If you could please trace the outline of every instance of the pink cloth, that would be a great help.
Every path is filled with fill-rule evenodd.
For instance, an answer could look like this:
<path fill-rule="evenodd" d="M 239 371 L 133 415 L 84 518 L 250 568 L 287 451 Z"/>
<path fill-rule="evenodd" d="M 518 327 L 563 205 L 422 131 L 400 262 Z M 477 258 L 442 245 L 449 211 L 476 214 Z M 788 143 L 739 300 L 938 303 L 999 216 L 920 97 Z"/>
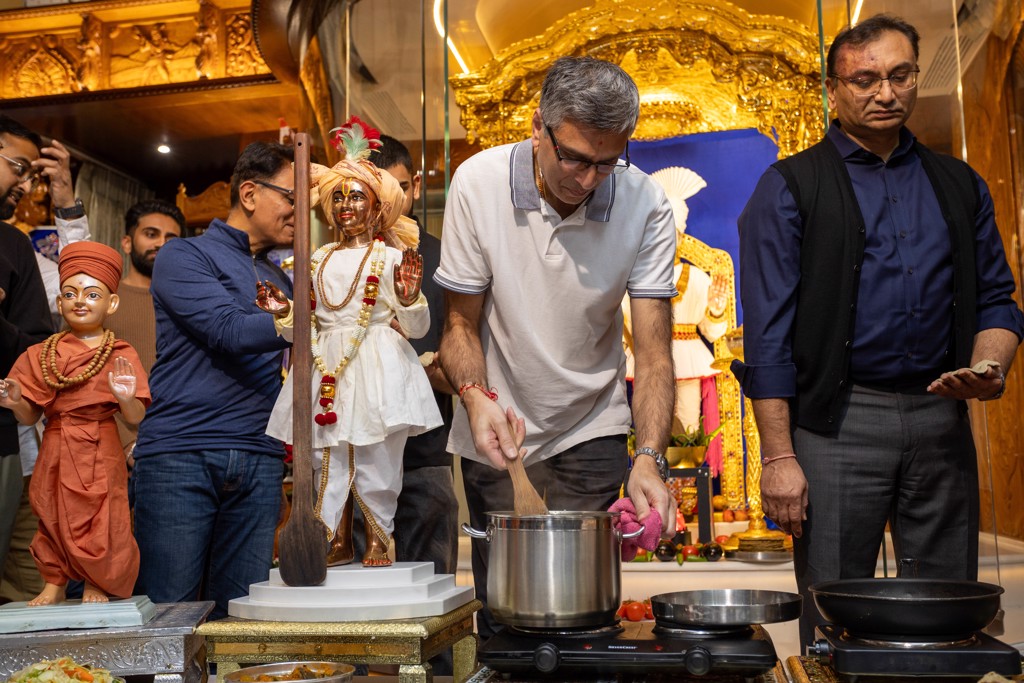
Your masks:
<path fill-rule="evenodd" d="M 621 559 L 626 562 L 631 561 L 636 555 L 639 547 L 649 551 L 654 551 L 660 541 L 662 522 L 659 512 L 652 508 L 650 514 L 643 524 L 644 530 L 639 536 L 622 540 L 621 549 Z M 616 522 L 616 528 L 623 534 L 633 533 L 641 528 L 641 523 L 637 520 L 635 507 L 629 498 L 620 498 L 607 510 L 612 513 L 619 512 Z"/>
<path fill-rule="evenodd" d="M 702 378 L 701 386 L 702 394 L 702 411 L 704 422 L 704 431 L 708 434 L 714 432 L 720 425 L 720 414 L 716 378 L 712 376 Z M 716 477 L 721 472 L 723 461 L 723 448 L 721 434 L 718 434 L 707 446 L 705 461 L 710 469 L 711 476 Z"/>

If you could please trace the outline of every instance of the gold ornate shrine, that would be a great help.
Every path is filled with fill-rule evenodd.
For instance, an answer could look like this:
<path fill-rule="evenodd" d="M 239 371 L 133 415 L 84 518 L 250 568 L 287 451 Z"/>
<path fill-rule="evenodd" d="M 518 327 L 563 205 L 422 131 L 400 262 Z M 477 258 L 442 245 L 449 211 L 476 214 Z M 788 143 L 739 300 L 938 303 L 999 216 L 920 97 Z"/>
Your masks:
<path fill-rule="evenodd" d="M 618 0 L 596 0 L 593 5 L 568 15 L 538 36 L 513 44 L 477 72 L 451 78 L 467 139 L 488 147 L 529 137 L 531 116 L 538 103 L 541 83 L 548 67 L 560 55 L 587 55 L 618 63 L 637 81 L 641 96 L 641 116 L 634 138 L 658 139 L 700 132 L 755 128 L 775 140 L 783 158 L 817 141 L 823 133 L 817 37 L 808 28 L 789 18 L 750 14 L 723 0 L 657 0 L 640 4 Z"/>
<path fill-rule="evenodd" d="M 194 0 L 144 3 L 131 0 L 56 6 L 4 13 L 0 38 L 0 99 L 16 99 L 185 83 L 201 84 L 208 80 L 250 77 L 270 74 L 254 42 L 249 0 Z"/>

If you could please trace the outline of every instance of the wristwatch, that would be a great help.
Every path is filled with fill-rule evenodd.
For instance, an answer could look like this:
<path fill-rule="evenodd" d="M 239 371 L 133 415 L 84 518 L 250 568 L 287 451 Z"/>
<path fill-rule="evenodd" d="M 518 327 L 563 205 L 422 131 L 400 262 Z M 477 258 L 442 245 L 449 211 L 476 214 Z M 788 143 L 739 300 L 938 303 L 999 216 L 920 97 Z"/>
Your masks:
<path fill-rule="evenodd" d="M 634 458 L 641 455 L 646 455 L 652 457 L 657 465 L 658 471 L 662 481 L 666 481 L 669 473 L 669 465 L 664 455 L 653 448 L 644 446 L 636 449 L 634 454 Z"/>
<path fill-rule="evenodd" d="M 76 199 L 74 205 L 67 207 L 54 209 L 54 216 L 63 220 L 71 220 L 83 217 L 85 214 L 85 210 L 84 205 L 81 199 Z"/>
<path fill-rule="evenodd" d="M 977 399 L 980 401 L 989 401 L 998 399 L 1002 397 L 1005 391 L 1006 385 L 1006 378 L 1005 373 L 1001 372 L 999 377 L 1000 381 L 1000 388 L 994 395 Z"/>

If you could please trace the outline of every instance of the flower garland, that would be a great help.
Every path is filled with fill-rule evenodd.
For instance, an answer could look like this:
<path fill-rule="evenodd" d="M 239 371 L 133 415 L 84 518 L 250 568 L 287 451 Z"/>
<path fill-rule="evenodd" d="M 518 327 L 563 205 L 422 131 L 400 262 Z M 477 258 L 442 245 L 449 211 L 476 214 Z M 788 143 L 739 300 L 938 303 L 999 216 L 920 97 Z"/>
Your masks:
<path fill-rule="evenodd" d="M 322 426 L 337 423 L 337 416 L 333 409 L 336 395 L 336 379 L 343 372 L 354 356 L 365 337 L 379 290 L 380 278 L 383 273 L 386 259 L 386 245 L 380 236 L 373 241 L 370 268 L 370 274 L 366 277 L 361 308 L 357 320 L 357 326 L 347 344 L 343 355 L 334 371 L 330 372 L 325 364 L 319 342 L 319 336 L 315 311 L 311 316 L 311 345 L 314 364 L 322 375 L 319 388 L 321 412 L 314 417 L 315 424 Z M 315 274 L 325 263 L 327 256 L 339 246 L 337 242 L 319 248 L 311 260 L 311 266 Z M 320 284 L 320 297 L 326 299 L 326 294 Z"/>
<path fill-rule="evenodd" d="M 72 377 L 67 377 L 58 370 L 56 359 L 56 349 L 58 342 L 69 332 L 65 331 L 50 336 L 43 342 L 39 358 L 43 378 L 46 385 L 57 391 L 87 381 L 96 375 L 102 369 L 112 352 L 115 344 L 115 334 L 109 330 L 104 330 L 103 338 L 89 363 L 83 371 Z"/>

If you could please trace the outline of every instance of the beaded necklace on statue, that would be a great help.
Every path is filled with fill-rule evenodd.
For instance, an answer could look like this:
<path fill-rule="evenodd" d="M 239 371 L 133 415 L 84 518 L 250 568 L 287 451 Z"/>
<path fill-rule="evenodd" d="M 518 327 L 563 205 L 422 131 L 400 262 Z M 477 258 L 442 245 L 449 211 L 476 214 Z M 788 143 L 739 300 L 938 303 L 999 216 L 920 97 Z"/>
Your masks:
<path fill-rule="evenodd" d="M 374 243 L 372 240 L 369 246 L 368 246 L 347 294 L 343 301 L 339 304 L 333 304 L 328 301 L 323 284 L 323 273 L 332 254 L 339 249 L 345 248 L 338 243 L 334 243 L 323 258 L 322 265 L 316 274 L 317 280 L 317 285 L 320 291 L 323 305 L 329 310 L 335 311 L 340 310 L 346 306 L 351 300 L 355 292 L 358 282 L 360 276 L 373 248 Z"/>
<path fill-rule="evenodd" d="M 355 355 L 365 337 L 366 332 L 379 290 L 380 278 L 383 273 L 386 259 L 386 246 L 382 237 L 378 236 L 373 241 L 366 255 L 371 256 L 370 271 L 365 280 L 362 304 L 357 320 L 357 326 L 347 344 L 343 355 L 334 371 L 330 372 L 326 365 L 319 343 L 319 334 L 315 312 L 311 316 L 311 345 L 314 364 L 322 375 L 319 391 L 320 395 L 319 403 L 323 411 L 313 417 L 317 425 L 324 426 L 337 422 L 337 416 L 333 409 L 334 405 L 336 381 Z M 330 254 L 338 248 L 338 243 L 332 243 L 318 249 L 311 259 L 311 267 L 317 275 L 319 297 L 326 305 L 326 293 L 323 288 L 322 271 Z M 353 281 L 353 291 L 366 261 L 365 256 Z M 351 299 L 351 295 L 346 299 L 346 303 Z M 340 309 L 343 305 L 332 310 Z"/>
<path fill-rule="evenodd" d="M 114 332 L 105 329 L 101 343 L 97 348 L 91 360 L 82 372 L 72 377 L 65 376 L 58 370 L 56 360 L 56 349 L 58 342 L 69 332 L 65 331 L 50 336 L 43 343 L 40 353 L 39 360 L 43 378 L 48 387 L 58 391 L 87 381 L 93 377 L 102 369 L 113 350 L 115 339 Z"/>

